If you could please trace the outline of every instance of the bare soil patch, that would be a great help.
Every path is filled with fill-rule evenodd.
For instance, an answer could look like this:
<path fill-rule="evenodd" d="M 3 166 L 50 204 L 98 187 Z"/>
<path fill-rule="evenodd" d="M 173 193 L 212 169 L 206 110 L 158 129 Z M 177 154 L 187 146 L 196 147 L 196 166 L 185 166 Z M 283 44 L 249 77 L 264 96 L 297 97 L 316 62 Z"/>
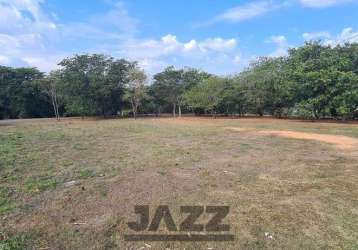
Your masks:
<path fill-rule="evenodd" d="M 358 139 L 352 138 L 347 136 L 337 135 L 320 134 L 316 133 L 311 133 L 292 131 L 283 131 L 269 130 L 267 131 L 259 131 L 260 134 L 269 135 L 273 135 L 297 139 L 314 140 L 327 143 L 333 144 L 337 147 L 341 149 L 352 149 L 357 146 L 358 146 Z"/>
<path fill-rule="evenodd" d="M 242 132 L 253 131 L 256 129 L 252 128 L 248 128 L 236 127 L 225 127 L 225 129 L 235 131 Z"/>

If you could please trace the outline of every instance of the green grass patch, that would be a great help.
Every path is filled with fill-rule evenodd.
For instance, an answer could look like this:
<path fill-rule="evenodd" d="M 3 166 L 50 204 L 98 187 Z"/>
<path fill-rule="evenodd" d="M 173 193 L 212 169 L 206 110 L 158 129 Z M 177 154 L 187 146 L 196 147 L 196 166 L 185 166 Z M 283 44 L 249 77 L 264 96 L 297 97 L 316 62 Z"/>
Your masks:
<path fill-rule="evenodd" d="M 32 232 L 20 233 L 16 234 L 9 237 L 4 237 L 6 238 L 1 241 L 0 242 L 0 250 L 10 250 L 41 249 L 48 249 L 46 246 L 47 244 L 41 240 L 40 235 L 39 233 L 31 231 Z"/>
<path fill-rule="evenodd" d="M 9 134 L 0 134 L 0 166 L 2 166 L 6 167 L 9 165 L 13 165 L 17 157 L 17 153 L 20 145 L 21 145 L 21 141 L 23 137 L 22 133 L 13 133 Z"/>
<path fill-rule="evenodd" d="M 25 235 L 18 235 L 2 241 L 0 241 L 0 250 L 20 250 L 27 249 L 28 239 L 29 238 Z"/>
<path fill-rule="evenodd" d="M 0 188 L 0 215 L 1 215 L 5 214 L 9 212 L 16 207 L 12 200 L 10 199 L 11 191 L 9 188 L 1 187 Z"/>
<path fill-rule="evenodd" d="M 31 179 L 26 183 L 27 191 L 31 192 L 32 193 L 36 193 L 47 190 L 52 189 L 53 189 L 57 186 L 58 182 L 52 177 L 47 176 L 43 176 L 41 177 L 36 177 Z"/>
<path fill-rule="evenodd" d="M 93 170 L 89 169 L 81 169 L 78 171 L 77 178 L 81 179 L 85 179 L 90 178 L 95 176 L 95 174 Z"/>

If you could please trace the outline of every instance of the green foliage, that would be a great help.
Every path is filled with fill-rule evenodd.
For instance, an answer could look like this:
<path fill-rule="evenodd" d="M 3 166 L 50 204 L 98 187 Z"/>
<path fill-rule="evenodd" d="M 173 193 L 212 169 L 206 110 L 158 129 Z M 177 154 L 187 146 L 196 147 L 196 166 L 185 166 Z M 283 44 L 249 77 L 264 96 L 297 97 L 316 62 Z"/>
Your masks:
<path fill-rule="evenodd" d="M 239 82 L 244 85 L 246 92 L 249 110 L 247 111 L 260 115 L 267 113 L 273 115 L 282 116 L 285 108 L 289 107 L 291 103 L 290 82 L 285 77 L 287 69 L 286 66 L 286 58 L 260 58 L 257 62 L 253 63 L 249 68 L 238 76 Z"/>
<path fill-rule="evenodd" d="M 199 108 L 206 111 L 213 111 L 228 114 L 238 114 L 253 113 L 261 116 L 267 114 L 279 117 L 293 115 L 308 118 L 314 118 L 329 117 L 345 119 L 354 119 L 358 117 L 358 76 L 357 72 L 358 60 L 358 44 L 350 44 L 334 47 L 324 46 L 317 42 L 306 43 L 305 46 L 290 50 L 288 57 L 272 58 L 260 58 L 249 66 L 246 70 L 232 78 L 228 78 L 224 81 L 214 78 L 210 80 L 216 83 L 203 82 L 185 93 L 186 103 L 193 108 Z"/>
<path fill-rule="evenodd" d="M 301 102 L 295 105 L 295 106 L 293 109 L 292 114 L 296 116 L 308 119 L 314 117 L 313 109 L 313 105 L 308 101 L 304 102 Z"/>
<path fill-rule="evenodd" d="M 184 96 L 185 103 L 190 107 L 194 109 L 196 108 L 202 109 L 213 114 L 217 112 L 218 105 L 222 99 L 222 92 L 224 88 L 225 79 L 217 77 L 210 77 L 210 78 L 203 80 L 186 93 Z"/>
<path fill-rule="evenodd" d="M 49 116 L 51 112 L 51 106 L 47 96 L 43 95 L 40 87 L 35 82 L 43 77 L 43 73 L 34 68 L 16 68 L 18 69 L 0 66 L 0 118 L 16 118 L 39 117 Z"/>
<path fill-rule="evenodd" d="M 271 58 L 260 58 L 242 72 L 232 77 L 218 77 L 193 68 L 175 69 L 172 65 L 153 76 L 153 84 L 148 86 L 144 84 L 146 77 L 145 73 L 137 67 L 136 63 L 99 54 L 86 54 L 64 59 L 59 64 L 62 68 L 46 76 L 35 68 L 18 68 L 0 67 L 0 118 L 45 117 L 62 114 L 73 116 L 114 115 L 129 109 L 135 117 L 139 111 L 147 113 L 173 112 L 174 117 L 177 113 L 192 111 L 196 113 L 205 112 L 233 115 L 255 114 L 260 115 L 271 115 L 279 117 L 292 115 L 308 118 L 319 118 L 326 117 L 340 119 L 358 119 L 358 43 L 339 45 L 334 47 L 322 45 L 318 42 L 310 42 L 301 47 L 290 49 L 287 57 Z"/>
<path fill-rule="evenodd" d="M 173 109 L 173 115 L 175 115 L 176 105 L 180 96 L 184 91 L 182 78 L 183 70 L 176 70 L 172 65 L 171 67 L 167 67 L 164 71 L 155 75 L 154 78 L 153 88 L 158 98 L 162 99 L 164 103 L 168 105 L 172 105 Z"/>
<path fill-rule="evenodd" d="M 119 60 L 114 60 L 113 58 L 98 54 L 92 55 L 77 55 L 71 58 L 65 59 L 58 64 L 63 67 L 62 72 L 63 84 L 62 91 L 66 101 L 66 112 L 70 115 L 79 115 L 83 116 L 90 115 L 115 115 L 120 109 L 121 99 L 124 89 L 124 85 L 128 80 L 128 71 L 136 65 L 123 59 Z"/>
<path fill-rule="evenodd" d="M 353 118 L 357 117 L 358 100 L 357 98 L 358 86 L 357 64 L 358 60 L 358 48 L 357 44 L 347 44 L 343 46 L 331 47 L 322 45 L 317 42 L 313 42 L 299 48 L 290 50 L 288 60 L 288 73 L 287 77 L 292 83 L 294 87 L 293 91 L 295 102 L 300 106 L 310 110 L 311 117 L 318 118 L 327 116 L 341 118 Z"/>
<path fill-rule="evenodd" d="M 249 102 L 246 88 L 239 77 L 232 78 L 227 78 L 224 85 L 222 85 L 223 88 L 221 92 L 222 97 L 219 106 L 219 112 L 224 113 L 227 115 L 234 114 L 242 115 L 247 113 L 249 106 Z"/>
<path fill-rule="evenodd" d="M 159 104 L 158 107 L 164 110 L 168 110 L 168 107 L 172 106 L 173 115 L 175 115 L 177 105 L 179 108 L 179 112 L 181 112 L 181 107 L 183 103 L 185 92 L 190 90 L 200 82 L 210 76 L 208 73 L 197 70 L 196 69 L 188 68 L 177 70 L 172 66 L 171 67 L 167 67 L 164 71 L 159 73 L 154 76 L 154 82 L 152 86 L 150 91 L 153 95 L 153 99 Z"/>

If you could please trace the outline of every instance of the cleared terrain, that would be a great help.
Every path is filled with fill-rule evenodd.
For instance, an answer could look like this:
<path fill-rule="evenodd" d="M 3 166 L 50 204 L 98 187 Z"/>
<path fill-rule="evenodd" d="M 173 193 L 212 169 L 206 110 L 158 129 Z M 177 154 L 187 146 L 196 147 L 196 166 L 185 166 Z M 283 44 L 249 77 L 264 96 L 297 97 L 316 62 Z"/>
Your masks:
<path fill-rule="evenodd" d="M 51 119 L 38 119 L 0 122 L 0 249 L 22 249 L 27 247 L 37 249 L 239 249 L 358 249 L 358 124 L 323 123 L 288 120 L 264 119 L 159 118 L 97 120 L 67 119 L 57 122 Z M 160 204 L 169 206 L 177 225 L 184 216 L 179 215 L 179 205 L 230 205 L 230 214 L 224 221 L 231 225 L 231 231 L 236 237 L 235 242 L 125 242 L 122 235 L 128 232 L 126 222 L 136 219 L 133 205 L 148 204 L 154 209 Z M 204 217 L 198 221 L 205 223 L 208 219 Z"/>

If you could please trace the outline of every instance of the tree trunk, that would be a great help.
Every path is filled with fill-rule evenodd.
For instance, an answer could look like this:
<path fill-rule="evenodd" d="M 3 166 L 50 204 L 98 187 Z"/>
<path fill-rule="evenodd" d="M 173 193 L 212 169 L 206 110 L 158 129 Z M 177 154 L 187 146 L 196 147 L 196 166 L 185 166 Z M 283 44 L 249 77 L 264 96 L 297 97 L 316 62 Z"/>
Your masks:
<path fill-rule="evenodd" d="M 158 116 L 161 116 L 161 107 L 159 107 L 158 110 Z"/>
<path fill-rule="evenodd" d="M 56 119 L 58 119 L 57 114 L 56 108 L 53 95 L 51 95 L 51 98 L 54 111 Z"/>
<path fill-rule="evenodd" d="M 180 118 L 181 116 L 181 105 L 178 106 L 178 112 Z"/>
<path fill-rule="evenodd" d="M 55 96 L 54 101 L 55 103 L 56 117 L 59 122 L 60 118 L 58 107 L 57 96 L 55 92 L 54 98 Z"/>
<path fill-rule="evenodd" d="M 137 108 L 135 104 L 135 101 L 133 100 L 131 100 L 132 108 L 133 116 L 135 120 L 136 118 Z"/>
<path fill-rule="evenodd" d="M 56 95 L 52 90 L 51 92 L 51 98 L 54 111 L 56 119 L 57 120 L 59 120 L 58 106 L 57 101 Z"/>
<path fill-rule="evenodd" d="M 173 117 L 176 117 L 176 103 L 173 103 Z"/>
<path fill-rule="evenodd" d="M 315 119 L 317 120 L 321 117 L 319 117 L 319 113 L 317 109 L 314 108 L 313 112 L 314 114 Z"/>
<path fill-rule="evenodd" d="M 105 108 L 103 103 L 103 101 L 101 106 L 102 106 L 101 110 L 102 108 L 102 114 L 103 118 L 106 118 L 105 112 Z"/>

